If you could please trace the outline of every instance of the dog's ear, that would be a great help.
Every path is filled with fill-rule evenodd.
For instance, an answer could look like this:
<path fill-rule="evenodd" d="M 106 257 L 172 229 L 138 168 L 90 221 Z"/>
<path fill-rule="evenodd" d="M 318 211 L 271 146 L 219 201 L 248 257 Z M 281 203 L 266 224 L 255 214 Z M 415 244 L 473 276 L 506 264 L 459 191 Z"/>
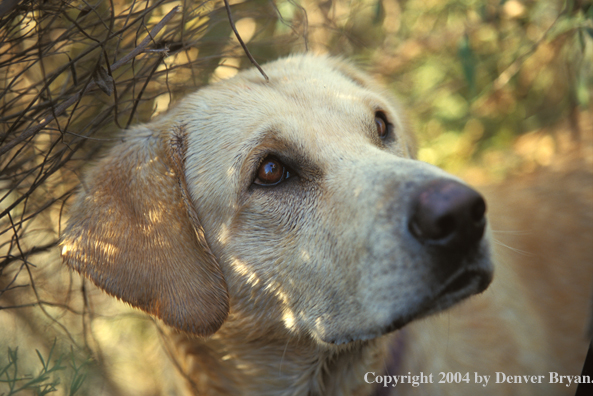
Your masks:
<path fill-rule="evenodd" d="M 220 268 L 205 239 L 204 232 L 188 193 L 184 175 L 185 139 L 183 127 L 158 134 L 145 128 L 136 130 L 134 136 L 116 146 L 93 168 L 72 208 L 70 219 L 62 237 L 61 250 L 64 262 L 70 267 L 85 275 L 106 292 L 161 319 L 168 325 L 188 333 L 205 336 L 216 332 L 228 316 L 229 302 L 227 286 Z"/>

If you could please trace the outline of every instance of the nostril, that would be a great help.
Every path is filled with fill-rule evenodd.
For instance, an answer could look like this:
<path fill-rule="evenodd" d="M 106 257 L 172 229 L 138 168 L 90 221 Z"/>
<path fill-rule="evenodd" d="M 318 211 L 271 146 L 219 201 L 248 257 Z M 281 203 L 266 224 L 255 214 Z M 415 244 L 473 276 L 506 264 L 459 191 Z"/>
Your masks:
<path fill-rule="evenodd" d="M 471 212 L 471 219 L 476 223 L 482 222 L 484 220 L 484 216 L 486 211 L 486 207 L 484 199 L 480 196 L 478 195 L 475 200 L 474 204 L 472 205 Z"/>
<path fill-rule="evenodd" d="M 486 204 L 481 195 L 474 190 L 454 180 L 438 179 L 421 188 L 413 202 L 412 211 L 408 227 L 413 236 L 421 242 L 448 248 L 457 248 L 460 253 L 474 245 L 482 238 L 486 222 L 485 218 Z"/>
<path fill-rule="evenodd" d="M 439 231 L 437 234 L 433 235 L 433 239 L 440 239 L 445 238 L 455 232 L 455 230 L 457 227 L 457 223 L 454 216 L 448 214 L 437 220 L 436 224 Z"/>

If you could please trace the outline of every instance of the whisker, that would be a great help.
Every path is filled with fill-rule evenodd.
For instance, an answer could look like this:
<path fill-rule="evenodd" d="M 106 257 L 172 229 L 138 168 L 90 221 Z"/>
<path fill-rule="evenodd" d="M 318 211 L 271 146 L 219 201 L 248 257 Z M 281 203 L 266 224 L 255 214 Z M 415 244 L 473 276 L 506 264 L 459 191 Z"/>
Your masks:
<path fill-rule="evenodd" d="M 527 251 L 512 247 L 493 237 L 494 238 L 492 238 L 495 243 L 508 249 L 519 254 L 521 254 L 529 257 L 533 257 L 535 255 L 532 253 Z"/>

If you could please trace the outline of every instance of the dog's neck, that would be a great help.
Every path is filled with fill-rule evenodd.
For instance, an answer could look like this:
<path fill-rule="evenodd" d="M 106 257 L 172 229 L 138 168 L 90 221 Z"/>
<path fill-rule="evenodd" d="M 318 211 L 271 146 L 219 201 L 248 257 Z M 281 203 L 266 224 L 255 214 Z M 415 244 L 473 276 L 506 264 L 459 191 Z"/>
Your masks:
<path fill-rule="evenodd" d="M 222 327 L 220 332 L 207 339 L 191 339 L 184 336 L 178 338 L 182 354 L 186 356 L 185 368 L 192 383 L 193 391 L 198 395 L 256 395 L 260 396 L 301 395 L 368 395 L 373 393 L 373 386 L 364 382 L 364 374 L 370 371 L 380 373 L 384 370 L 386 345 L 389 340 L 389 336 L 363 343 L 357 343 L 333 350 L 322 349 L 311 340 L 300 340 L 295 338 L 282 340 L 271 339 L 264 334 L 237 337 L 231 336 L 232 329 Z"/>

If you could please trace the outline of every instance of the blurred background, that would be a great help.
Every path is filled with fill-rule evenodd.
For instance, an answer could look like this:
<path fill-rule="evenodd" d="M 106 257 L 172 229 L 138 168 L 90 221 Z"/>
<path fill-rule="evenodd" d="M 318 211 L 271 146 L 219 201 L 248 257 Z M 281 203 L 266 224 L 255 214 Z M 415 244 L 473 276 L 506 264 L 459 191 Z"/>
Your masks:
<path fill-rule="evenodd" d="M 234 34 L 222 1 L 53 0 L 37 1 L 3 0 L 0 4 L 0 394 L 183 394 L 183 365 L 172 358 L 160 324 L 112 299 L 61 266 L 57 244 L 73 194 L 80 183 L 81 170 L 104 148 L 117 143 L 120 131 L 164 113 L 183 96 L 206 84 L 228 78 L 251 64 Z M 329 53 L 347 58 L 385 84 L 400 99 L 419 138 L 419 159 L 438 165 L 476 185 L 497 183 L 578 158 L 593 166 L 593 6 L 589 0 L 250 0 L 229 2 L 236 29 L 259 64 L 296 52 Z"/>

